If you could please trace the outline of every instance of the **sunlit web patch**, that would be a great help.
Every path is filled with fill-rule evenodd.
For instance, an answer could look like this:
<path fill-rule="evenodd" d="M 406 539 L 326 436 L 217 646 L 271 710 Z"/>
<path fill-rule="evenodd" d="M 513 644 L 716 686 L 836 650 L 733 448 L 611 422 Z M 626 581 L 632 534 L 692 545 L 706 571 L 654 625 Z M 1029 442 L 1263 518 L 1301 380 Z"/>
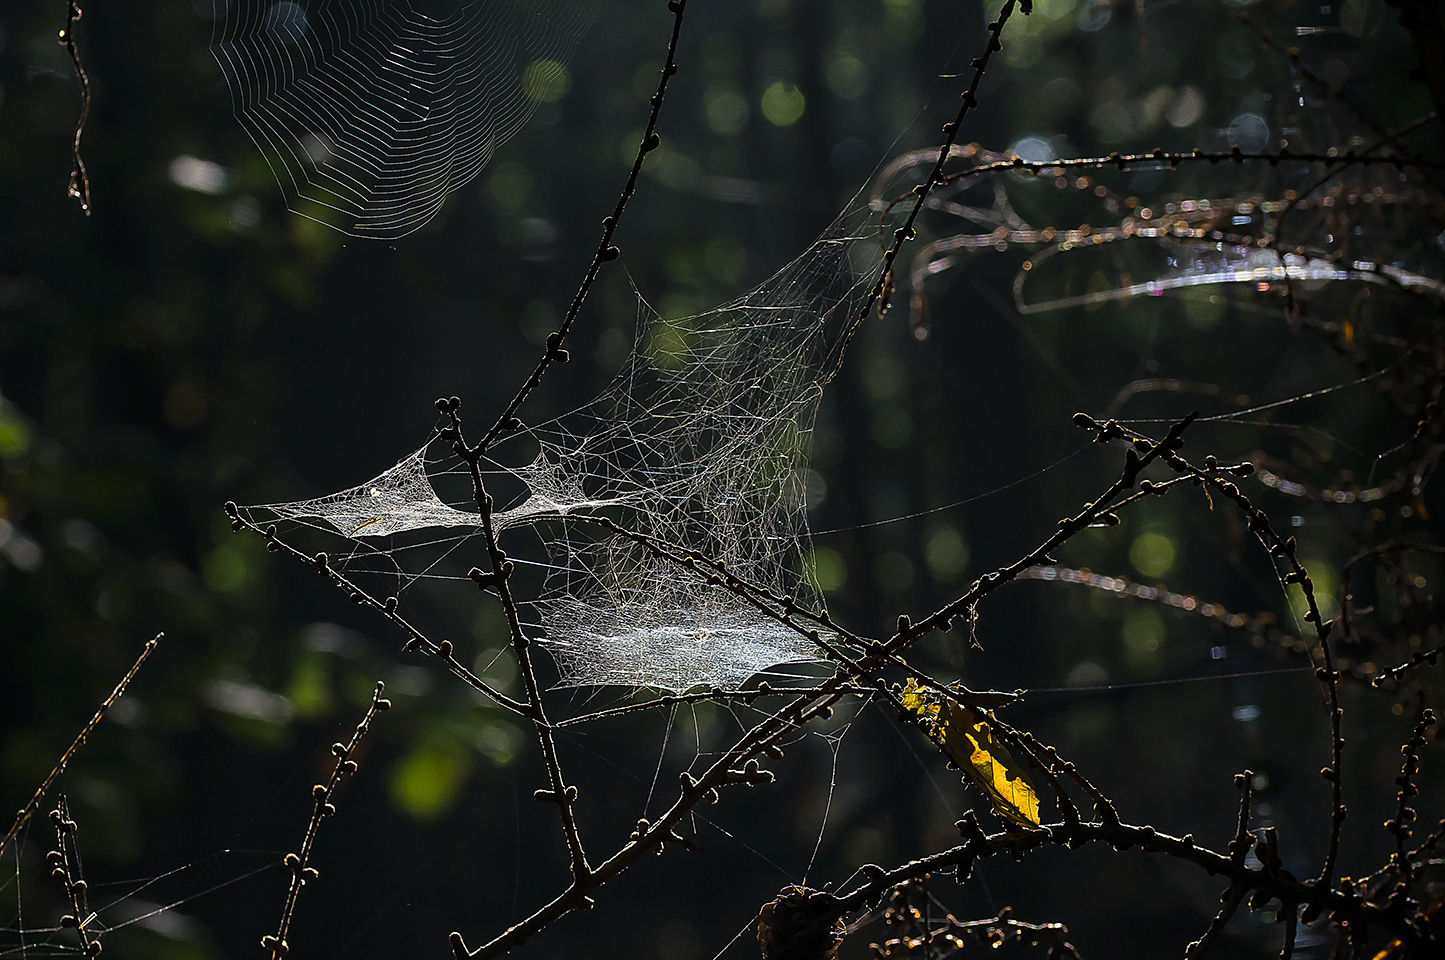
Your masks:
<path fill-rule="evenodd" d="M 819 650 L 789 628 L 721 598 L 702 607 L 659 609 L 648 605 L 601 607 L 578 601 L 561 601 L 552 609 L 546 645 L 559 664 L 568 686 L 607 685 L 650 687 L 679 693 L 698 686 L 735 687 L 770 665 L 819 659 Z"/>
<path fill-rule="evenodd" d="M 530 607 L 540 625 L 540 642 L 555 656 L 564 686 L 612 684 L 673 690 L 735 684 L 777 664 L 824 659 L 816 644 L 710 579 L 707 562 L 688 570 L 675 561 L 688 554 L 725 564 L 728 574 L 759 595 L 822 611 L 822 597 L 814 582 L 804 494 L 813 425 L 824 386 L 837 365 L 845 332 L 860 310 L 881 255 L 872 234 L 859 226 L 868 214 L 861 207 L 839 221 L 807 252 L 749 294 L 704 314 L 664 318 L 641 304 L 634 350 L 610 387 L 591 403 L 555 421 L 531 426 L 489 449 L 487 489 L 499 491 L 503 474 L 526 490 L 493 515 L 498 532 L 527 525 L 546 551 L 545 580 Z M 366 483 L 326 497 L 247 509 L 247 517 L 265 524 L 263 513 L 327 528 L 351 540 L 354 558 L 383 559 L 413 578 L 428 572 L 402 548 L 374 543 L 377 539 L 430 527 L 459 529 L 451 550 L 467 564 L 486 565 L 465 542 L 480 532 L 480 516 L 469 504 L 450 505 L 438 495 L 421 449 Z M 526 563 L 527 543 L 507 539 L 507 553 Z M 505 457 L 519 447 L 533 447 L 511 463 Z M 631 536 L 594 521 L 604 516 Z M 331 558 L 341 566 L 354 561 L 342 553 Z"/>
<path fill-rule="evenodd" d="M 277 517 L 298 520 L 320 520 L 348 538 L 391 536 L 404 531 L 437 527 L 480 527 L 480 515 L 446 505 L 438 496 L 426 475 L 423 447 L 366 483 L 324 497 L 294 502 L 259 505 L 256 509 L 269 511 Z"/>

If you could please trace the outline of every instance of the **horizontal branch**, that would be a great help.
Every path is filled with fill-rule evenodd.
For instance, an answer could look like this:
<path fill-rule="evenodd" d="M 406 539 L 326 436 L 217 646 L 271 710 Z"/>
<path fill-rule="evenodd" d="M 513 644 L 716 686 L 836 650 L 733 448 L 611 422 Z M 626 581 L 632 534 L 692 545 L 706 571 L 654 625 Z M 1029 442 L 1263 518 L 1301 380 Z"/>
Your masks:
<path fill-rule="evenodd" d="M 889 888 L 927 874 L 954 869 L 966 874 L 974 862 L 1007 852 L 1017 858 L 1046 845 L 1073 849 L 1088 843 L 1106 844 L 1121 852 L 1137 846 L 1143 852 L 1160 854 L 1196 865 L 1211 876 L 1223 876 L 1244 890 L 1259 894 L 1261 903 L 1272 900 L 1312 907 L 1363 927 L 1378 926 L 1408 943 L 1435 942 L 1428 933 L 1422 934 L 1388 904 L 1378 904 L 1363 897 L 1292 878 L 1285 872 L 1250 867 L 1243 857 L 1232 857 L 1195 844 L 1192 836 L 1174 837 L 1147 825 L 1069 822 L 1050 824 L 1038 830 L 979 835 L 958 846 L 887 870 L 878 867 L 864 868 L 868 879 L 845 895 L 817 894 L 820 903 L 810 919 L 822 929 L 836 920 L 876 904 Z"/>

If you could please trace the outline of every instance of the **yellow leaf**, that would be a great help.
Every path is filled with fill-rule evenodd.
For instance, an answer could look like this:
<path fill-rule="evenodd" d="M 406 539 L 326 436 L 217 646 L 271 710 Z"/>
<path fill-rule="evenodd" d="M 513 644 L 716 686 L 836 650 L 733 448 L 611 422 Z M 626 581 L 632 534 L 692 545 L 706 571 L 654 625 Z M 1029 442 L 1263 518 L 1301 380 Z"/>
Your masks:
<path fill-rule="evenodd" d="M 995 812 L 1008 821 L 1023 827 L 1040 826 L 1037 792 L 1002 742 L 995 738 L 987 711 L 976 711 L 939 692 L 921 687 L 911 677 L 901 697 L 904 707 L 923 719 L 929 735 L 940 747 L 992 801 Z"/>
<path fill-rule="evenodd" d="M 938 695 L 926 688 L 920 687 L 913 678 L 909 678 L 902 694 L 901 700 L 905 708 L 927 720 L 936 720 L 939 714 Z"/>

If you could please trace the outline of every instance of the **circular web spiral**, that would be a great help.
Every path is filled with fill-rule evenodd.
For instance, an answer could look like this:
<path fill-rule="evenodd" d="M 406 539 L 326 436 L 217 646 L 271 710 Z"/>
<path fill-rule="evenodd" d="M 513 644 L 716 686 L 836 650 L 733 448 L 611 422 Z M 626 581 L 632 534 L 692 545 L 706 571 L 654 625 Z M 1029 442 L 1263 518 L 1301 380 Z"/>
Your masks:
<path fill-rule="evenodd" d="M 392 240 L 421 228 L 436 214 L 449 194 L 474 178 L 499 146 L 524 126 L 590 19 L 592 0 L 468 0 L 450 15 L 434 17 L 401 0 L 216 0 L 219 10 L 212 50 L 230 89 L 236 116 L 271 166 L 291 210 L 353 236 Z"/>

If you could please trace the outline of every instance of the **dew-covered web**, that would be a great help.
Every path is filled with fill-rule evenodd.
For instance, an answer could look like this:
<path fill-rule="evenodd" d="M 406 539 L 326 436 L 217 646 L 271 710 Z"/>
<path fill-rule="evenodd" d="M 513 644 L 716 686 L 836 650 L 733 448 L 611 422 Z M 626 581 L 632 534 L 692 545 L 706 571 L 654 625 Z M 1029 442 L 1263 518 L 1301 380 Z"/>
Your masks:
<path fill-rule="evenodd" d="M 821 610 L 822 599 L 811 578 L 804 480 L 812 428 L 825 381 L 838 363 L 841 335 L 861 307 L 879 258 L 878 246 L 859 213 L 841 219 L 802 256 L 752 292 L 715 310 L 689 317 L 665 318 L 642 306 L 634 349 L 610 388 L 583 408 L 494 448 L 490 469 L 519 479 L 527 491 L 495 514 L 498 531 L 529 524 L 545 546 L 547 575 L 539 599 L 531 603 L 543 643 L 557 661 L 564 686 L 618 685 L 680 691 L 701 685 L 730 686 L 776 664 L 820 659 L 817 647 L 734 594 L 658 553 L 654 546 L 722 561 L 730 573 L 772 594 Z M 422 531 L 455 548 L 480 531 L 475 505 L 446 503 L 433 486 L 449 469 L 441 462 L 428 466 L 423 447 L 364 484 L 321 498 L 247 508 L 247 517 L 263 524 L 280 517 L 320 527 L 349 539 L 346 561 L 412 578 L 436 572 L 387 538 Z M 537 455 L 509 465 L 504 454 L 531 442 Z M 618 533 L 595 521 L 604 516 L 631 534 Z"/>
<path fill-rule="evenodd" d="M 466 0 L 434 12 L 408 0 L 207 0 L 216 17 L 212 50 L 229 86 L 236 116 L 271 166 L 292 210 L 352 235 L 392 240 L 420 228 L 434 216 L 448 195 L 474 178 L 500 145 L 519 131 L 540 103 L 559 96 L 565 62 L 591 17 L 591 0 Z"/>

